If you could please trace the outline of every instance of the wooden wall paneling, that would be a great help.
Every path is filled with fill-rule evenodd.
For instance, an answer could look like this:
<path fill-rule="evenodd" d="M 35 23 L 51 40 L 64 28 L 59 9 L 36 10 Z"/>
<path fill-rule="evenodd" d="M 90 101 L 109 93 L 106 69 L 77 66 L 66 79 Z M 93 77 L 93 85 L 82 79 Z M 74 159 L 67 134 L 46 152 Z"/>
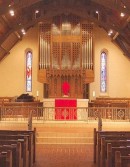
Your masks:
<path fill-rule="evenodd" d="M 52 66 L 53 62 L 52 64 L 53 58 L 53 35 L 52 30 L 53 32 L 52 26 L 51 24 L 51 35 L 50 48 L 50 69 L 52 70 L 53 67 Z"/>
<path fill-rule="evenodd" d="M 70 85 L 70 97 L 75 97 L 75 83 L 74 76 L 71 76 Z"/>
<path fill-rule="evenodd" d="M 90 46 L 91 48 L 90 41 L 90 25 L 88 24 L 86 28 L 88 32 L 87 34 L 88 34 L 87 38 L 88 48 L 88 56 L 87 54 L 88 60 L 88 69 L 90 69 L 90 58 L 91 50 Z"/>
<path fill-rule="evenodd" d="M 54 95 L 53 90 L 53 85 L 54 85 L 52 76 L 50 76 L 49 80 L 48 78 L 49 82 L 49 86 L 48 84 L 49 88 L 49 97 L 53 97 L 53 93 Z"/>
<path fill-rule="evenodd" d="M 80 27 L 80 68 L 82 69 L 83 68 L 82 63 L 83 59 L 82 50 L 82 32 Z M 80 26 L 81 28 L 81 24 L 80 22 Z"/>
<path fill-rule="evenodd" d="M 85 70 L 85 83 L 89 83 L 94 82 L 94 71 L 92 70 L 87 70 L 89 69 Z"/>
<path fill-rule="evenodd" d="M 46 69 L 39 69 L 38 72 L 38 81 L 42 83 L 47 83 L 48 82 L 47 79 L 46 73 Z"/>
<path fill-rule="evenodd" d="M 55 75 L 54 80 L 54 88 L 53 86 L 54 90 L 54 97 L 57 97 L 57 90 L 58 92 L 57 87 L 57 83 L 58 85 L 57 81 L 57 77 Z"/>
<path fill-rule="evenodd" d="M 77 97 L 79 93 L 78 90 L 79 85 L 78 84 L 78 77 L 76 75 L 75 80 L 75 87 L 74 85 L 75 91 L 75 96 Z"/>

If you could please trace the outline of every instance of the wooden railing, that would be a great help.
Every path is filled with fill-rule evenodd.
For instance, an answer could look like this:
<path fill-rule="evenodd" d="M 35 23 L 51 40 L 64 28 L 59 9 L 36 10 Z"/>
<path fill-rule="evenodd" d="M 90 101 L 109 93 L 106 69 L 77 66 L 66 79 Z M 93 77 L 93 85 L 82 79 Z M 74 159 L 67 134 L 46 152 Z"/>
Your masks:
<path fill-rule="evenodd" d="M 89 106 L 92 107 L 130 107 L 130 98 L 115 98 L 109 97 L 103 98 L 99 97 L 101 98 L 96 98 L 95 100 L 91 100 L 89 103 Z"/>
<path fill-rule="evenodd" d="M 130 108 L 128 107 L 92 107 L 84 108 L 80 107 L 74 108 L 67 108 L 69 107 L 63 108 L 47 107 L 43 107 L 19 106 L 1 106 L 0 109 L 0 121 L 27 121 L 27 123 L 30 119 L 30 114 L 32 118 L 32 123 L 34 120 L 37 121 L 41 120 L 42 121 L 57 121 L 61 119 L 54 119 L 56 118 L 55 111 L 58 110 L 60 115 L 61 111 L 64 111 L 64 120 L 66 120 L 69 118 L 73 118 L 75 113 L 74 114 L 73 110 L 75 111 L 76 109 L 77 119 L 79 121 L 89 121 L 98 120 L 99 117 L 99 115 L 103 122 L 104 121 L 110 120 L 113 121 L 130 121 Z M 72 115 L 67 115 L 70 114 Z"/>

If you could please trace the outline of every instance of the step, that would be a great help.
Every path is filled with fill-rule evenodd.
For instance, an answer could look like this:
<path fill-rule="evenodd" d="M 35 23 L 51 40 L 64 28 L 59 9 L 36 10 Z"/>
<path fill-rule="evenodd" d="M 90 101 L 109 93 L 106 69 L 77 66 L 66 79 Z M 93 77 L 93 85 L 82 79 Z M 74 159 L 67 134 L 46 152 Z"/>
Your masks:
<path fill-rule="evenodd" d="M 76 144 L 80 143 L 78 144 L 82 143 L 80 144 L 89 143 L 93 143 L 93 134 L 89 132 L 90 133 L 67 133 L 62 131 L 60 132 L 37 132 L 36 137 L 36 141 L 38 144 L 41 143 L 55 144 L 56 143 L 78 143 Z"/>
<path fill-rule="evenodd" d="M 36 140 L 37 144 L 92 144 L 93 142 L 93 138 L 91 137 L 37 137 Z"/>
<path fill-rule="evenodd" d="M 36 136 L 39 137 L 93 137 L 93 133 L 91 132 L 83 133 L 85 132 L 80 133 L 82 132 L 78 133 L 68 132 L 64 132 L 60 131 L 62 132 L 36 132 Z"/>

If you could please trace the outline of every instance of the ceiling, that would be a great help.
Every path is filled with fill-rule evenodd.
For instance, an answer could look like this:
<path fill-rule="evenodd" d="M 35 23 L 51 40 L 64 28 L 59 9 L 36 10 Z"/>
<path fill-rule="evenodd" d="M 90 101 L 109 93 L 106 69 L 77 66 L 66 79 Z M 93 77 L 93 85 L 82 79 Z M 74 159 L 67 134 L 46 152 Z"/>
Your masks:
<path fill-rule="evenodd" d="M 105 30 L 108 34 L 112 40 L 114 42 L 120 47 L 126 57 L 127 56 L 130 60 L 130 0 L 0 0 L 0 61 L 4 59 L 10 52 L 12 48 L 18 41 L 22 40 L 22 38 L 27 31 L 36 24 L 41 21 L 45 21 L 51 18 L 56 15 L 64 13 L 70 13 L 75 14 L 90 21 L 94 23 Z M 12 9 L 14 12 L 14 16 L 10 16 L 10 12 Z"/>

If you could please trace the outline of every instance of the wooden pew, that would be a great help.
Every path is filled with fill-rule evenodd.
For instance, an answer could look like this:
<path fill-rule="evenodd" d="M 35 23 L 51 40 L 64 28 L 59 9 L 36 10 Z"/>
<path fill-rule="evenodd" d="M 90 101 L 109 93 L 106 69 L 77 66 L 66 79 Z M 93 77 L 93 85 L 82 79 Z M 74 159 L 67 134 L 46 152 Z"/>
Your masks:
<path fill-rule="evenodd" d="M 13 167 L 12 164 L 12 151 L 10 150 L 5 151 L 7 152 L 4 151 L 0 152 L 0 166 L 3 167 Z"/>
<path fill-rule="evenodd" d="M 32 155 L 33 153 L 31 145 L 31 140 L 29 135 L 25 134 L 16 133 L 16 130 L 14 134 L 14 131 L 7 131 L 9 130 L 5 131 L 7 130 L 3 131 L 3 129 L 0 133 L 0 139 L 1 141 L 4 137 L 7 141 L 8 139 L 11 140 L 15 140 L 21 142 L 22 146 L 23 164 L 25 167 L 29 167 L 27 166 L 31 167 L 33 164 Z"/>
<path fill-rule="evenodd" d="M 112 135 L 105 135 L 107 136 L 103 135 L 100 140 L 103 138 L 105 138 L 105 140 L 118 140 L 116 141 L 121 140 L 129 140 L 130 138 L 130 134 L 129 136 L 125 136 L 115 135 L 116 136 Z M 101 142 L 102 141 L 99 142 L 98 140 L 97 154 L 97 161 L 98 167 L 102 164 L 101 163 L 100 159 L 103 158 L 105 155 L 102 154 L 104 153 L 101 154 L 101 146 L 104 151 L 103 145 L 102 147 Z M 104 155 L 102 157 L 101 156 L 101 155 Z M 104 161 L 104 160 L 105 159 L 101 160 Z M 103 161 L 102 163 L 104 164 Z"/>
<path fill-rule="evenodd" d="M 94 107 L 98 106 L 101 107 L 105 107 L 107 105 L 109 107 L 122 107 L 120 106 L 125 107 L 129 107 L 130 105 L 130 98 L 123 98 L 125 97 L 119 98 L 114 98 L 110 97 L 106 98 L 100 98 L 102 97 L 98 98 L 98 96 L 95 100 L 91 100 L 91 102 L 89 102 L 89 106 Z"/>
<path fill-rule="evenodd" d="M 0 140 L 19 140 L 20 142 L 21 139 L 24 140 L 23 147 L 23 166 L 28 167 L 29 165 L 28 166 L 29 162 L 29 157 L 28 144 L 28 140 L 27 136 L 23 135 L 16 135 L 4 134 L 0 134 Z"/>
<path fill-rule="evenodd" d="M 17 159 L 18 155 L 17 157 L 18 150 L 17 149 L 17 145 L 0 145 L 0 152 L 6 152 L 10 150 L 12 153 L 12 166 L 15 167 L 21 167 L 21 165 L 19 161 L 19 159 Z"/>
<path fill-rule="evenodd" d="M 33 128 L 35 129 L 31 131 L 29 130 L 0 130 L 0 134 L 10 134 L 15 135 L 13 134 L 18 135 L 18 134 L 20 135 L 24 135 L 28 137 L 28 153 L 27 153 L 29 156 L 29 161 L 28 159 L 29 163 L 29 166 L 32 166 L 35 162 L 36 154 L 35 156 L 36 152 L 36 128 Z M 25 164 L 25 161 L 24 162 Z"/>
<path fill-rule="evenodd" d="M 29 142 L 29 146 L 30 148 L 28 149 L 32 149 L 30 151 L 30 154 L 33 154 L 31 155 L 33 159 L 33 163 L 35 163 L 36 157 L 35 153 L 36 155 L 36 128 L 33 129 L 35 130 L 0 130 L 0 134 L 8 134 L 6 133 L 12 134 L 16 134 L 29 135 L 28 142 Z"/>
<path fill-rule="evenodd" d="M 111 146 L 114 147 L 118 147 L 125 146 L 125 147 L 130 145 L 130 140 L 125 140 L 120 138 L 118 139 L 117 137 L 117 140 L 112 139 L 110 140 L 104 138 L 106 137 L 102 137 L 101 140 L 101 144 L 100 159 L 100 167 L 105 167 L 106 166 L 107 152 L 107 144 L 110 143 L 111 143 Z"/>
<path fill-rule="evenodd" d="M 0 165 L 4 167 L 6 167 L 6 158 L 7 158 L 6 154 L 2 154 L 2 152 L 0 152 Z"/>
<path fill-rule="evenodd" d="M 96 131 L 96 128 L 94 128 L 94 152 L 93 150 L 94 156 L 93 155 L 94 159 L 94 163 L 96 163 L 98 159 L 98 167 L 100 164 L 100 157 L 101 143 L 101 137 L 104 137 L 109 136 L 109 139 L 114 138 L 112 139 L 116 139 L 116 137 L 119 139 L 119 137 L 123 139 L 130 139 L 130 132 L 128 131 Z M 115 135 L 115 138 L 112 137 L 114 137 Z"/>
<path fill-rule="evenodd" d="M 116 167 L 114 166 L 115 162 L 115 155 L 116 151 L 120 151 L 120 152 L 122 156 L 126 156 L 130 155 L 130 147 L 125 146 L 127 147 L 123 146 L 119 147 L 112 147 L 110 142 L 109 144 L 108 142 L 107 147 L 107 155 L 106 166 L 109 167 L 114 167 L 112 166 Z"/>
<path fill-rule="evenodd" d="M 6 158 L 7 160 L 7 156 L 6 153 L 8 152 L 4 153 L 4 155 L 1 151 L 0 153 L 0 164 L 2 167 L 6 167 L 7 165 L 7 164 L 6 160 L 7 162 Z"/>
<path fill-rule="evenodd" d="M 17 145 L 18 149 L 17 147 L 17 157 L 18 161 L 21 165 L 21 167 L 25 167 L 23 166 L 27 167 L 28 166 L 24 164 L 26 163 L 23 164 L 24 158 L 23 160 L 24 156 L 23 148 L 24 146 L 24 140 L 0 140 L 0 145 Z"/>
<path fill-rule="evenodd" d="M 122 156 L 120 151 L 116 151 L 115 154 L 115 167 L 130 167 L 130 155 L 124 156 Z"/>

